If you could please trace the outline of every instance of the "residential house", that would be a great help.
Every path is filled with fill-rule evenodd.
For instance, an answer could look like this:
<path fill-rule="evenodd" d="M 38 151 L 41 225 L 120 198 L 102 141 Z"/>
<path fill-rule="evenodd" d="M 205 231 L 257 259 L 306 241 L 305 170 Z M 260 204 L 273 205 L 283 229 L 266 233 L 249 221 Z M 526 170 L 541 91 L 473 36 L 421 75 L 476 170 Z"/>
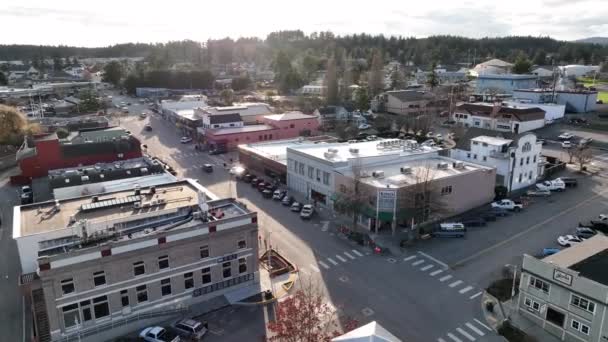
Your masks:
<path fill-rule="evenodd" d="M 478 64 L 470 71 L 473 76 L 478 76 L 488 74 L 495 75 L 509 74 L 514 64 L 507 62 L 503 61 L 499 59 L 492 59 Z"/>
<path fill-rule="evenodd" d="M 422 112 L 426 112 L 428 106 L 432 99 L 432 94 L 423 91 L 413 90 L 398 90 L 396 91 L 389 91 L 376 96 L 372 101 L 371 106 L 373 111 L 384 112 L 403 115 L 412 114 L 417 114 Z"/>
<path fill-rule="evenodd" d="M 515 106 L 510 106 L 497 101 L 496 103 L 465 103 L 457 105 L 453 114 L 453 120 L 459 125 L 466 127 L 475 127 L 504 132 L 521 133 L 540 128 L 545 125 L 545 111 L 537 107 Z"/>
<path fill-rule="evenodd" d="M 312 114 L 317 117 L 319 122 L 319 125 L 323 127 L 333 127 L 336 123 L 341 122 L 348 122 L 351 114 L 345 107 L 339 106 L 324 106 L 316 109 Z"/>
<path fill-rule="evenodd" d="M 538 76 L 534 75 L 506 74 L 480 74 L 476 80 L 476 92 L 479 93 L 512 94 L 517 89 L 528 89 L 537 87 L 538 83 Z"/>

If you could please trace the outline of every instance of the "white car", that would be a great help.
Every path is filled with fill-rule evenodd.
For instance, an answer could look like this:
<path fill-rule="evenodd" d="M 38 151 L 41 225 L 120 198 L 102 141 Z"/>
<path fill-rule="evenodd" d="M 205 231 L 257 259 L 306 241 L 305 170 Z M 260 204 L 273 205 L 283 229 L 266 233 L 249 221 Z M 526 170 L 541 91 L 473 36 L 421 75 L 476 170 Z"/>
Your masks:
<path fill-rule="evenodd" d="M 574 136 L 573 134 L 566 132 L 558 136 L 558 139 L 563 140 L 569 140 L 573 138 Z"/>
<path fill-rule="evenodd" d="M 579 243 L 583 242 L 583 239 L 573 235 L 565 235 L 563 236 L 559 236 L 557 240 L 557 241 L 561 246 L 568 247 L 575 245 Z"/>
<path fill-rule="evenodd" d="M 564 191 L 565 189 L 565 183 L 561 180 L 559 178 L 551 181 L 545 181 L 541 183 L 536 183 L 536 188 L 539 190 L 560 191 Z"/>
<path fill-rule="evenodd" d="M 567 140 L 561 143 L 562 148 L 568 149 L 572 147 L 571 141 Z"/>
<path fill-rule="evenodd" d="M 439 133 L 435 135 L 435 138 L 438 140 L 442 140 L 443 138 L 442 134 L 439 134 Z"/>
<path fill-rule="evenodd" d="M 360 130 L 365 130 L 371 128 L 371 126 L 369 124 L 363 123 L 359 125 L 358 128 Z"/>
<path fill-rule="evenodd" d="M 188 137 L 182 137 L 180 140 L 181 143 L 184 144 L 188 143 L 192 141 L 192 138 Z"/>

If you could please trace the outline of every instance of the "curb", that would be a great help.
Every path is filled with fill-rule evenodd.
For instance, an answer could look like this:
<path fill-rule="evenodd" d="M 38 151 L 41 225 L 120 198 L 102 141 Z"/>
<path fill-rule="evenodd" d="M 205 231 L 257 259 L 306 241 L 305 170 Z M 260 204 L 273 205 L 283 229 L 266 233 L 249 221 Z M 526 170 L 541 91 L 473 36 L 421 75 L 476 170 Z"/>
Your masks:
<path fill-rule="evenodd" d="M 289 279 L 285 283 L 281 284 L 281 288 L 283 289 L 283 293 L 279 295 L 273 296 L 273 298 L 266 300 L 255 302 L 235 302 L 234 305 L 247 306 L 252 306 L 265 305 L 273 303 L 286 296 L 291 289 L 292 289 L 297 279 L 298 268 L 290 273 Z"/>

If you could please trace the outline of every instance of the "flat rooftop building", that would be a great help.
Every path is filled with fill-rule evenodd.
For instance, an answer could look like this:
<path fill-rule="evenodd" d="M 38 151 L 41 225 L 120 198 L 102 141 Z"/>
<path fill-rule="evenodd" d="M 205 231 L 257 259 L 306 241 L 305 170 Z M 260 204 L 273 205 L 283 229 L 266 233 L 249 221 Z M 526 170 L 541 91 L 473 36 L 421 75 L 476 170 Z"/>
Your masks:
<path fill-rule="evenodd" d="M 78 336 L 98 340 L 109 340 L 127 332 L 179 315 L 196 304 L 196 310 L 204 310 L 207 301 L 221 297 L 228 302 L 239 300 L 259 291 L 257 269 L 257 216 L 243 204 L 233 199 L 220 199 L 191 179 L 171 183 L 20 206 L 14 207 L 13 236 L 17 244 L 23 273 L 20 280 L 34 314 L 36 333 L 40 341 L 49 341 Z M 117 328 L 108 322 L 126 321 Z M 145 312 L 147 320 L 138 319 Z"/>

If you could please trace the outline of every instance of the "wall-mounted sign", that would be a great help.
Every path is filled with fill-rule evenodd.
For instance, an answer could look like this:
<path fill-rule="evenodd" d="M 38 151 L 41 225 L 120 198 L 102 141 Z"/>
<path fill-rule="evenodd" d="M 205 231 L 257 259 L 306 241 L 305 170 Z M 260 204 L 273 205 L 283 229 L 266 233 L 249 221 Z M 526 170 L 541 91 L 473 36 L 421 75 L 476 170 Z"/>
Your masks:
<path fill-rule="evenodd" d="M 573 276 L 571 275 L 556 269 L 554 270 L 554 274 L 553 276 L 554 280 L 558 281 L 571 287 Z"/>

